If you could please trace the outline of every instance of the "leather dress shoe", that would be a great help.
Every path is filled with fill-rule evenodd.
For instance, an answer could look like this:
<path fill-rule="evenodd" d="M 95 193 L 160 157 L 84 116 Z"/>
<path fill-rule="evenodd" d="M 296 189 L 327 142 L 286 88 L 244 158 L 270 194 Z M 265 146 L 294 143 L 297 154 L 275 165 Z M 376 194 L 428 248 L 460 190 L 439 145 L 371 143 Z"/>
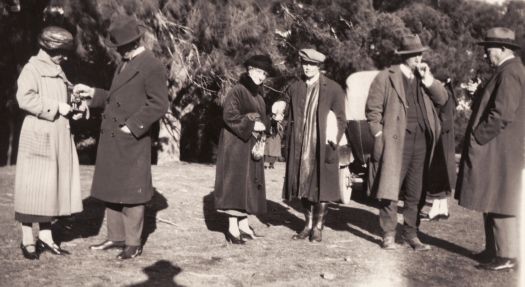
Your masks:
<path fill-rule="evenodd" d="M 142 254 L 142 247 L 140 246 L 125 246 L 124 250 L 120 253 L 118 254 L 116 258 L 120 260 L 132 259 Z"/>
<path fill-rule="evenodd" d="M 48 251 L 53 254 L 56 255 L 68 255 L 71 253 L 70 252 L 59 247 L 57 244 L 53 243 L 50 245 L 43 241 L 39 239 L 38 239 L 36 243 L 37 248 L 38 252 L 42 253 L 46 251 Z"/>
<path fill-rule="evenodd" d="M 414 251 L 427 251 L 431 249 L 430 245 L 424 244 L 416 237 L 414 237 L 409 239 L 404 238 L 405 243 L 409 245 Z"/>
<path fill-rule="evenodd" d="M 125 242 L 123 241 L 116 241 L 106 240 L 103 242 L 98 244 L 92 245 L 89 248 L 92 250 L 99 250 L 118 249 L 123 249 L 125 246 Z"/>
<path fill-rule="evenodd" d="M 322 229 L 320 229 L 316 227 L 314 227 L 311 232 L 310 234 L 309 241 L 312 242 L 321 242 L 322 240 Z"/>
<path fill-rule="evenodd" d="M 35 260 L 39 259 L 39 254 L 37 251 L 36 245 L 34 244 L 23 245 L 21 242 L 20 247 L 21 251 L 22 250 L 23 257 L 30 260 Z M 35 250 L 32 252 L 31 252 L 26 248 L 30 246 L 33 246 Z"/>
<path fill-rule="evenodd" d="M 385 236 L 383 239 L 382 243 L 381 245 L 382 249 L 388 250 L 392 250 L 397 249 L 397 246 L 395 242 L 395 237 L 393 236 Z"/>
<path fill-rule="evenodd" d="M 495 271 L 514 270 L 517 269 L 517 260 L 513 258 L 495 257 L 494 256 L 493 260 L 487 263 L 483 263 L 476 266 L 478 269 L 482 269 L 486 270 Z"/>

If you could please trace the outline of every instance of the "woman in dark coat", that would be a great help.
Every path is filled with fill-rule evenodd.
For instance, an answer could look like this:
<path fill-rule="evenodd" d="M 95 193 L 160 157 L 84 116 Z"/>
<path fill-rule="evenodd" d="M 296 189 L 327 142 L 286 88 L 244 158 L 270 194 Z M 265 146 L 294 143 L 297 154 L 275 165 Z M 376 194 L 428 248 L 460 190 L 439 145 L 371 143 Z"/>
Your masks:
<path fill-rule="evenodd" d="M 216 209 L 229 215 L 229 230 L 225 233 L 227 241 L 237 244 L 245 244 L 244 239 L 253 239 L 255 235 L 249 225 L 247 215 L 266 213 L 265 181 L 264 176 L 264 160 L 253 158 L 251 152 L 258 138 L 265 129 L 266 117 L 266 110 L 261 88 L 263 82 L 269 74 L 273 72 L 271 59 L 265 55 L 256 55 L 248 59 L 244 64 L 247 73 L 242 74 L 238 83 L 227 95 L 223 104 L 223 114 L 224 126 L 220 135 L 217 158 L 214 196 Z"/>

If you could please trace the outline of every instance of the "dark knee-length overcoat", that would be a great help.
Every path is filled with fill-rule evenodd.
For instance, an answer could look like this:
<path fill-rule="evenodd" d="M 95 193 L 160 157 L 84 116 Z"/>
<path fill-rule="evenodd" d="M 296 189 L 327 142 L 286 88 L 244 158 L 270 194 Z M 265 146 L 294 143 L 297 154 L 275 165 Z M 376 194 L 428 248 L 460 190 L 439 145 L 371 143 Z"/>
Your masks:
<path fill-rule="evenodd" d="M 329 111 L 333 111 L 337 120 L 337 129 L 336 142 L 339 142 L 345 129 L 346 124 L 345 109 L 345 93 L 338 83 L 320 74 L 319 83 L 319 92 L 317 116 L 318 145 L 319 149 L 317 159 L 319 166 L 317 176 L 319 180 L 319 201 L 336 201 L 340 200 L 339 182 L 339 162 L 338 151 L 326 144 L 327 126 L 327 119 Z M 305 101 L 307 90 L 307 84 L 302 80 L 297 80 L 290 85 L 286 93 L 289 105 L 287 107 L 288 111 L 287 142 L 287 158 L 286 173 L 283 191 L 283 199 L 290 200 L 299 196 L 299 169 L 301 157 L 301 153 L 303 129 L 303 125 L 305 114 Z"/>
<path fill-rule="evenodd" d="M 97 88 L 91 104 L 92 107 L 104 107 L 102 118 L 92 190 L 92 196 L 106 202 L 125 204 L 140 204 L 149 201 L 153 194 L 151 170 L 151 138 L 150 134 L 151 126 L 156 122 L 167 112 L 169 102 L 165 67 L 154 56 L 152 52 L 146 50 L 131 60 L 119 74 L 120 66 L 118 67 L 109 91 Z M 120 129 L 124 124 L 131 130 L 132 134 L 125 133 Z"/>
<path fill-rule="evenodd" d="M 501 64 L 475 100 L 473 111 L 469 124 L 467 128 L 456 189 L 456 195 L 461 206 L 474 210 L 486 213 L 493 213 L 516 216 L 519 212 L 519 204 L 523 187 L 522 172 L 525 162 L 525 69 L 520 58 L 516 57 Z"/>
<path fill-rule="evenodd" d="M 225 210 L 233 209 L 243 211 L 250 214 L 260 214 L 266 212 L 266 202 L 264 168 L 263 159 L 257 160 L 252 159 L 251 151 L 257 139 L 252 135 L 256 119 L 267 124 L 265 103 L 260 91 L 247 74 L 243 74 L 238 84 L 232 88 L 226 97 L 223 104 L 223 116 L 224 126 L 221 130 L 217 155 L 216 172 L 214 196 L 216 209 Z"/>

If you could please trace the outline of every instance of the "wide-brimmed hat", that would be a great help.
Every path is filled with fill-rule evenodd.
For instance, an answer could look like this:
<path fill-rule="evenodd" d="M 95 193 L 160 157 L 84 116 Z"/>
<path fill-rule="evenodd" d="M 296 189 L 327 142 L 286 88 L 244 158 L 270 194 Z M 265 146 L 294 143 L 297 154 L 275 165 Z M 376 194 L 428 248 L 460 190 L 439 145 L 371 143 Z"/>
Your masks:
<path fill-rule="evenodd" d="M 109 35 L 105 41 L 107 46 L 113 47 L 117 47 L 125 45 L 131 43 L 136 40 L 140 38 L 145 32 L 134 17 L 126 16 L 119 16 L 112 22 L 108 30 Z"/>
<path fill-rule="evenodd" d="M 320 52 L 314 49 L 310 49 L 309 48 L 305 49 L 301 49 L 299 52 L 299 56 L 302 62 L 303 61 L 318 64 L 320 64 L 324 62 L 326 58 L 326 56 Z"/>
<path fill-rule="evenodd" d="M 39 45 L 43 48 L 47 50 L 69 50 L 73 49 L 74 45 L 74 39 L 71 33 L 65 29 L 60 27 L 54 26 L 49 26 L 44 28 L 38 40 Z"/>
<path fill-rule="evenodd" d="M 429 47 L 427 46 L 423 46 L 420 39 L 418 35 L 405 35 L 402 39 L 401 45 L 399 49 L 395 50 L 395 54 L 400 55 L 416 54 L 421 53 L 429 49 Z"/>
<path fill-rule="evenodd" d="M 506 46 L 515 49 L 520 49 L 520 45 L 516 41 L 515 36 L 515 32 L 509 28 L 501 27 L 497 27 L 487 30 L 484 40 L 477 43 L 479 45 L 488 46 L 486 45 Z"/>
<path fill-rule="evenodd" d="M 249 58 L 244 62 L 244 66 L 246 67 L 250 66 L 252 67 L 261 69 L 267 72 L 269 76 L 271 76 L 275 74 L 275 68 L 273 67 L 273 63 L 271 59 L 268 55 L 254 55 Z"/>

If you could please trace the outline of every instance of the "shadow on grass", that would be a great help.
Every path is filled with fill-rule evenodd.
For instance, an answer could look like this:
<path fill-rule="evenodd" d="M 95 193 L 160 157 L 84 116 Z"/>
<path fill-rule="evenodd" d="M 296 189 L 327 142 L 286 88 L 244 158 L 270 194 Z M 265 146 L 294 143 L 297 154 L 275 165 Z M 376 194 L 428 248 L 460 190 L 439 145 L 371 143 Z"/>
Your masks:
<path fill-rule="evenodd" d="M 90 197 L 83 201 L 83 212 L 67 217 L 61 217 L 52 225 L 53 235 L 57 243 L 68 242 L 78 238 L 85 238 L 99 235 L 105 215 L 105 202 Z M 141 238 L 142 245 L 144 245 L 149 237 L 156 229 L 156 216 L 159 211 L 168 207 L 167 201 L 165 197 L 155 189 L 151 200 L 145 206 L 145 211 L 144 226 Z"/>
<path fill-rule="evenodd" d="M 149 278 L 145 281 L 137 284 L 127 285 L 127 287 L 147 287 L 152 286 L 175 287 L 183 287 L 183 285 L 180 285 L 174 282 L 174 278 L 183 270 L 179 267 L 173 264 L 169 261 L 165 260 L 160 260 L 152 265 L 146 267 L 142 270 Z"/>
<path fill-rule="evenodd" d="M 432 236 L 422 232 L 419 232 L 419 237 L 421 241 L 427 244 L 432 245 L 452 253 L 455 253 L 462 256 L 475 260 L 474 252 L 468 249 L 451 242 Z"/>
<path fill-rule="evenodd" d="M 285 226 L 293 230 L 298 231 L 302 228 L 302 221 L 296 216 L 291 213 L 289 208 L 279 203 L 267 199 L 267 213 L 263 215 L 257 215 L 257 219 L 262 223 L 268 226 L 270 225 L 277 226 Z M 216 211 L 214 205 L 214 200 L 213 191 L 203 197 L 203 212 L 207 229 L 211 231 L 224 233 L 228 228 L 228 215 Z"/>
<path fill-rule="evenodd" d="M 105 207 L 104 203 L 96 199 L 90 197 L 83 200 L 83 212 L 66 217 L 59 217 L 55 223 L 52 226 L 53 237 L 58 244 L 71 241 L 77 238 L 85 238 L 98 235 L 98 234 L 103 222 L 105 211 Z"/>

